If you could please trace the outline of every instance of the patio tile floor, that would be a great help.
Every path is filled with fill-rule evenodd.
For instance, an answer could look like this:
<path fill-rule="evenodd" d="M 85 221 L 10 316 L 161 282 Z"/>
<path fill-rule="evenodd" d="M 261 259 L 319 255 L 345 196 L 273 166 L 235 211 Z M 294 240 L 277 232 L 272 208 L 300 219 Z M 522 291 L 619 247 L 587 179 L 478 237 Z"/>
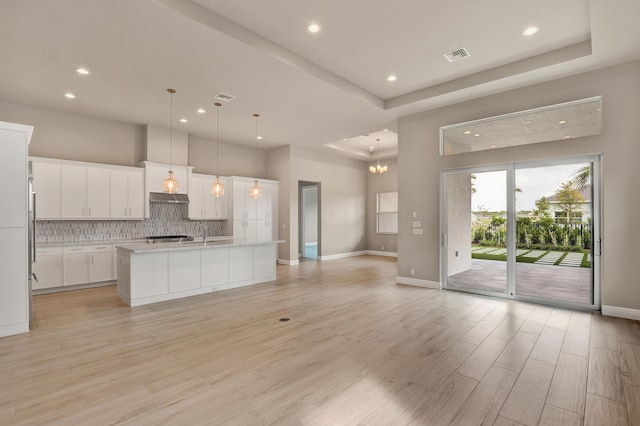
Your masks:
<path fill-rule="evenodd" d="M 516 263 L 516 280 L 517 294 L 585 304 L 591 304 L 591 270 L 587 268 L 564 267 L 540 264 Z M 448 277 L 448 287 L 480 290 L 507 293 L 506 262 L 480 259 L 472 259 L 472 268 L 466 271 Z"/>

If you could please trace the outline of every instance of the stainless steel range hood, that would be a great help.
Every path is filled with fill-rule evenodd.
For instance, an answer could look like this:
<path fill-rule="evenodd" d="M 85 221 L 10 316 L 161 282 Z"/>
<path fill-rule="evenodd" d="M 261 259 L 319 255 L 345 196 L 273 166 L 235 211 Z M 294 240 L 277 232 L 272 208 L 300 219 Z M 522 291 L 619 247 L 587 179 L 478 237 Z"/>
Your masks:
<path fill-rule="evenodd" d="M 183 204 L 187 204 L 190 202 L 187 194 L 171 194 L 167 193 L 149 192 L 149 201 L 152 203 L 160 203 Z"/>

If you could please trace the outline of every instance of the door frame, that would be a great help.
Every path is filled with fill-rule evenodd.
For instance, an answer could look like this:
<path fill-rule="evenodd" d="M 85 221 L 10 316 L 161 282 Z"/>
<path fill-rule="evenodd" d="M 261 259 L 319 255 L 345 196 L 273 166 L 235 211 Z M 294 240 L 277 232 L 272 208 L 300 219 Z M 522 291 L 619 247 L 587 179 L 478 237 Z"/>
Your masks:
<path fill-rule="evenodd" d="M 601 154 L 588 155 L 557 158 L 546 160 L 515 162 L 484 166 L 458 168 L 442 170 L 440 180 L 440 271 L 441 287 L 444 289 L 504 298 L 535 303 L 575 309 L 599 311 L 601 307 L 601 296 L 602 244 L 601 215 L 602 211 L 601 198 Z M 589 305 L 580 303 L 532 296 L 518 295 L 517 290 L 516 267 L 516 192 L 515 171 L 521 169 L 570 164 L 574 163 L 589 163 L 591 167 L 591 212 L 592 216 L 591 281 L 593 304 Z M 447 208 L 447 176 L 466 173 L 470 174 L 506 170 L 507 240 L 507 293 L 502 293 L 454 287 L 447 286 L 448 274 L 447 229 L 448 225 Z"/>
<path fill-rule="evenodd" d="M 317 254 L 315 260 L 319 260 L 321 255 L 321 195 L 321 182 L 298 181 L 298 214 L 299 218 L 298 237 L 298 258 L 304 258 L 305 241 L 305 225 L 304 192 L 305 188 L 315 187 L 317 200 L 316 206 L 317 210 L 317 224 L 316 222 L 317 230 Z"/>

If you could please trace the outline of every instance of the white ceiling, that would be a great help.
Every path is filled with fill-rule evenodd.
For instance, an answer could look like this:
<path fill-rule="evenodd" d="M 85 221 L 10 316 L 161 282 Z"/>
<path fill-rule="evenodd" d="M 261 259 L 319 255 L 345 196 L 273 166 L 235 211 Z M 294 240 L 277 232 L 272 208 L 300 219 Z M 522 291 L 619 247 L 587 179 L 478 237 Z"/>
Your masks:
<path fill-rule="evenodd" d="M 319 1 L 279 0 L 264 1 L 252 0 L 3 0 L 0 4 L 0 98 L 128 122 L 169 126 L 169 100 L 166 88 L 175 88 L 174 115 L 177 127 L 208 138 L 215 134 L 214 95 L 221 91 L 235 95 L 236 99 L 222 106 L 220 135 L 222 142 L 252 144 L 255 140 L 252 113 L 260 113 L 261 145 L 266 148 L 289 144 L 326 149 L 323 145 L 388 129 L 395 132 L 398 116 L 640 58 L 640 1 L 612 0 L 462 1 L 413 0 L 399 3 L 382 0 Z M 472 56 L 449 64 L 441 54 L 464 46 Z M 520 34 L 531 23 L 540 27 L 540 33 L 528 39 Z M 322 27 L 321 33 L 309 34 L 305 28 L 312 20 Z M 74 69 L 84 65 L 92 71 L 89 76 L 78 76 Z M 63 95 L 69 90 L 78 98 L 68 101 Z M 395 83 L 385 81 L 388 74 L 398 75 Z M 182 116 L 190 120 L 186 125 L 176 122 Z M 200 106 L 208 110 L 206 114 L 195 113 Z"/>

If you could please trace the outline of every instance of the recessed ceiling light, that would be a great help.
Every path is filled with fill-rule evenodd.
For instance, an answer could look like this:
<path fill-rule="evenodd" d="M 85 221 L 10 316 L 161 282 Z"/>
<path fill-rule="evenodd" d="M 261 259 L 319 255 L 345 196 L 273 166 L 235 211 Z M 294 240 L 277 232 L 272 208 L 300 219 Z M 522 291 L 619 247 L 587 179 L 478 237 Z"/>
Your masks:
<path fill-rule="evenodd" d="M 531 36 L 537 33 L 540 29 L 539 27 L 535 26 L 530 26 L 526 28 L 522 33 L 523 36 Z"/>
<path fill-rule="evenodd" d="M 479 137 L 481 135 L 479 133 L 475 133 L 474 135 L 475 137 Z"/>
<path fill-rule="evenodd" d="M 564 136 L 565 139 L 571 138 L 571 136 L 569 135 Z"/>
<path fill-rule="evenodd" d="M 533 122 L 531 120 L 527 120 L 523 123 L 526 124 L 530 124 Z"/>
<path fill-rule="evenodd" d="M 345 141 L 346 141 L 349 139 L 347 138 L 342 139 Z"/>
<path fill-rule="evenodd" d="M 179 121 L 182 123 L 186 123 L 189 121 L 185 118 L 181 118 Z"/>
<path fill-rule="evenodd" d="M 395 82 L 397 80 L 397 76 L 393 75 L 389 75 L 386 80 L 389 82 Z"/>
<path fill-rule="evenodd" d="M 320 29 L 321 29 L 319 25 L 315 23 L 312 23 L 307 26 L 307 30 L 312 33 L 316 33 L 320 31 Z"/>
<path fill-rule="evenodd" d="M 463 134 L 467 134 L 467 135 L 471 133 L 472 132 L 468 130 L 463 132 L 465 133 Z"/>
<path fill-rule="evenodd" d="M 202 108 L 201 108 L 196 111 L 201 114 L 207 113 L 205 112 L 207 111 Z"/>
<path fill-rule="evenodd" d="M 564 120 L 562 120 L 557 123 L 559 124 L 564 124 L 567 122 Z"/>
<path fill-rule="evenodd" d="M 72 93 L 68 92 L 67 94 L 66 92 L 64 96 L 69 99 L 74 99 L 77 97 Z"/>
<path fill-rule="evenodd" d="M 90 72 L 88 69 L 81 67 L 80 68 L 76 68 L 76 72 L 79 74 L 83 75 L 87 75 L 91 73 Z"/>
<path fill-rule="evenodd" d="M 493 148 L 496 148 L 496 145 L 492 145 L 489 147 Z"/>
<path fill-rule="evenodd" d="M 382 130 L 385 132 L 387 132 L 389 130 L 385 128 L 385 129 Z"/>
<path fill-rule="evenodd" d="M 257 136 L 258 141 L 259 140 L 262 140 L 264 138 L 261 136 Z"/>
<path fill-rule="evenodd" d="M 374 146 L 370 146 L 369 149 L 371 151 L 372 151 L 376 148 Z"/>

